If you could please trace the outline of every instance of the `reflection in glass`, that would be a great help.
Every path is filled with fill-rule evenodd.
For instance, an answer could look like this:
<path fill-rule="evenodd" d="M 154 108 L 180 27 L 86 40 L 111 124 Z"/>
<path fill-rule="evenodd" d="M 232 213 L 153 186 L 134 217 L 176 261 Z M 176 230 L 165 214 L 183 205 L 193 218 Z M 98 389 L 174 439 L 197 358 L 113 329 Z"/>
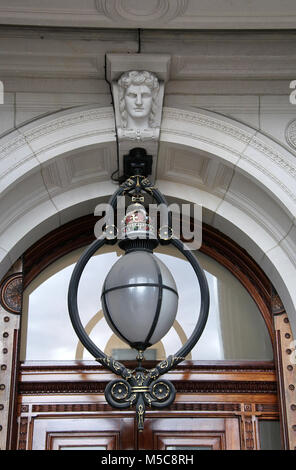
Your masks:
<path fill-rule="evenodd" d="M 208 323 L 200 340 L 187 359 L 204 360 L 272 360 L 273 356 L 270 338 L 264 321 L 254 301 L 236 278 L 225 268 L 208 256 L 198 252 L 197 257 L 205 270 L 210 290 L 211 305 Z M 83 249 L 65 256 L 44 270 L 26 289 L 24 297 L 24 310 L 22 332 L 21 360 L 55 360 L 94 359 L 79 342 L 70 322 L 67 306 L 67 295 L 70 278 L 74 267 Z M 116 337 L 107 324 L 102 314 L 100 296 L 104 279 L 112 266 L 122 254 L 121 250 L 114 251 L 114 247 L 106 247 L 90 260 L 83 273 L 79 287 L 78 300 L 82 323 L 93 341 L 110 356 L 113 350 L 127 349 L 127 345 Z M 156 352 L 157 360 L 176 352 L 191 334 L 196 323 L 200 302 L 200 291 L 192 267 L 173 247 L 160 247 L 155 252 L 159 259 L 164 262 L 174 276 L 179 294 L 179 306 L 176 320 L 172 328 L 161 341 L 152 347 Z M 132 351 L 128 358 L 136 357 L 136 351 Z"/>
<path fill-rule="evenodd" d="M 167 445 L 166 450 L 212 450 L 214 449 L 210 446 L 168 446 Z"/>
<path fill-rule="evenodd" d="M 260 448 L 262 450 L 281 450 L 281 443 L 280 422 L 275 420 L 259 420 L 259 426 Z"/>
<path fill-rule="evenodd" d="M 62 446 L 58 449 L 61 450 L 105 450 L 108 448 L 105 446 Z"/>

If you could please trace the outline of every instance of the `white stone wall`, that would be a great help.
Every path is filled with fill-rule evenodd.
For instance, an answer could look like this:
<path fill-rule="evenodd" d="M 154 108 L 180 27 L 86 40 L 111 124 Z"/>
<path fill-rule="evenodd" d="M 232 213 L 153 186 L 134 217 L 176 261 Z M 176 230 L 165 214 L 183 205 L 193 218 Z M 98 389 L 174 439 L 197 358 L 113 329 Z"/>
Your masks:
<path fill-rule="evenodd" d="M 189 106 L 211 110 L 236 119 L 262 131 L 290 148 L 286 138 L 287 125 L 296 117 L 296 105 L 292 105 L 289 100 L 291 81 L 296 79 L 296 33 L 281 33 L 213 33 L 154 31 L 144 30 L 141 34 L 141 51 L 147 53 L 163 53 L 172 55 L 170 78 L 166 88 L 165 106 L 183 108 Z M 17 28 L 0 29 L 0 78 L 4 84 L 5 94 L 4 104 L 0 106 L 0 134 L 4 133 L 32 119 L 59 110 L 81 105 L 95 104 L 106 107 L 111 104 L 110 90 L 105 80 L 105 53 L 110 52 L 137 52 L 139 47 L 137 30 L 109 30 L 101 31 Z"/>

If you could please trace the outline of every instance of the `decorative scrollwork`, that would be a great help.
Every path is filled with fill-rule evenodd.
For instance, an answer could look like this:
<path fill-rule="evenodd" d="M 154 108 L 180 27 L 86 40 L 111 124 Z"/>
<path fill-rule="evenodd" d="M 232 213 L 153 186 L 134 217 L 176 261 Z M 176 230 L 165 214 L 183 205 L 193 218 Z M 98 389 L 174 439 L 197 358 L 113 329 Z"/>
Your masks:
<path fill-rule="evenodd" d="M 145 402 L 150 408 L 152 405 L 152 401 L 153 401 L 151 397 L 148 393 L 145 393 L 144 396 Z"/>
<path fill-rule="evenodd" d="M 151 379 L 156 379 L 160 374 L 157 368 L 153 368 L 155 369 L 151 369 L 149 373 L 149 377 L 153 378 Z"/>
<path fill-rule="evenodd" d="M 12 313 L 17 314 L 21 313 L 22 298 L 23 284 L 23 278 L 22 273 L 17 273 L 10 276 L 3 281 L 0 287 L 0 302 L 4 309 Z"/>
<path fill-rule="evenodd" d="M 137 403 L 136 408 L 137 422 L 138 426 L 138 430 L 141 431 L 144 429 L 145 408 L 144 399 L 143 401 L 143 397 L 140 393 Z"/>
<path fill-rule="evenodd" d="M 152 405 L 157 408 L 161 408 L 169 406 L 174 400 L 176 392 L 174 385 L 170 381 L 163 379 L 159 379 L 151 383 L 149 389 L 149 394 L 144 395 L 146 404 L 147 403 L 150 407 L 152 403 Z"/>
<path fill-rule="evenodd" d="M 111 357 L 103 355 L 105 356 L 98 358 L 96 358 L 96 361 L 101 363 L 101 364 L 105 365 L 112 371 L 116 374 L 122 376 L 125 380 L 129 380 L 133 376 L 133 372 L 129 369 L 125 368 L 124 365 L 115 360 Z"/>
<path fill-rule="evenodd" d="M 158 381 L 154 383 L 151 389 L 151 392 L 153 396 L 157 398 L 157 400 L 161 401 L 162 400 L 167 399 L 170 393 L 170 389 L 168 385 L 163 381 Z"/>
<path fill-rule="evenodd" d="M 137 397 L 137 394 L 135 393 L 133 393 L 128 400 L 130 404 L 130 407 L 132 407 L 136 401 Z"/>
<path fill-rule="evenodd" d="M 132 406 L 136 403 L 136 408 L 139 430 L 143 429 L 145 410 L 145 405 L 161 408 L 169 406 L 173 402 L 176 393 L 175 388 L 169 380 L 160 379 L 153 382 L 151 376 L 143 371 L 135 370 L 133 371 L 129 381 L 123 380 L 115 380 L 109 383 L 105 390 L 105 397 L 108 403 L 113 407 L 124 409 Z"/>
<path fill-rule="evenodd" d="M 132 393 L 130 384 L 124 380 L 115 380 L 110 382 L 107 386 L 105 390 L 105 397 L 108 403 L 113 407 L 123 408 L 127 408 L 131 405 L 130 401 L 132 397 Z"/>
<path fill-rule="evenodd" d="M 155 188 L 147 177 L 140 175 L 135 175 L 130 177 L 123 183 L 119 186 L 123 189 L 123 194 L 128 193 L 134 190 L 137 193 L 141 193 L 142 191 L 152 193 L 152 191 L 157 189 Z"/>
<path fill-rule="evenodd" d="M 137 383 L 137 386 L 142 387 L 144 383 L 146 378 L 146 374 L 144 373 L 142 372 L 144 371 L 140 371 L 135 373 L 135 379 Z"/>
<path fill-rule="evenodd" d="M 151 379 L 155 379 L 161 375 L 162 375 L 168 371 L 174 366 L 185 359 L 184 357 L 171 355 L 167 358 L 159 363 L 154 369 L 150 370 L 148 375 Z"/>
<path fill-rule="evenodd" d="M 130 390 L 127 384 L 121 381 L 115 383 L 114 384 L 111 390 L 111 394 L 115 399 L 120 401 L 123 400 L 124 400 L 129 396 Z"/>

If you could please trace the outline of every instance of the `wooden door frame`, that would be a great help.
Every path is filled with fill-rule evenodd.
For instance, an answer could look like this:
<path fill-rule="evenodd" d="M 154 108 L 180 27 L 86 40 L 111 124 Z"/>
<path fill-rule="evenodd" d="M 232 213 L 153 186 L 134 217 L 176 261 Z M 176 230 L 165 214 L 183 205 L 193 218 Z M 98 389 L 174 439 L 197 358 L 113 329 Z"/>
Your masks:
<path fill-rule="evenodd" d="M 167 409 L 160 411 L 148 409 L 146 415 L 147 425 L 151 419 L 161 419 L 208 418 L 234 419 L 238 421 L 241 433 L 240 437 L 241 449 L 253 450 L 260 448 L 256 423 L 258 419 L 279 419 L 279 411 L 277 395 L 276 372 L 273 362 L 223 361 L 218 364 L 214 362 L 198 361 L 185 361 L 167 374 L 168 379 L 174 383 L 177 393 L 175 402 Z M 134 419 L 134 430 L 136 435 L 136 422 L 134 410 L 122 411 L 112 409 L 106 402 L 104 396 L 104 389 L 114 375 L 93 361 L 74 361 L 70 364 L 52 363 L 39 364 L 33 361 L 21 364 L 18 401 L 18 415 L 19 427 L 17 448 L 23 450 L 31 448 L 33 435 L 36 424 L 41 421 L 53 419 L 87 419 L 91 417 L 98 419 L 104 417 L 121 419 L 125 417 Z M 133 367 L 137 364 L 129 362 L 128 367 Z M 135 434 L 135 447 L 138 438 Z M 152 362 L 146 366 L 153 366 Z"/>
<path fill-rule="evenodd" d="M 282 333 L 274 328 L 274 316 L 282 316 L 287 323 L 287 315 L 279 297 L 271 283 L 257 263 L 249 256 L 247 252 L 228 237 L 212 227 L 203 224 L 203 242 L 201 251 L 216 260 L 225 267 L 242 283 L 256 303 L 263 317 L 268 329 L 273 347 L 277 377 L 281 421 L 284 445 L 285 448 L 291 448 L 291 440 L 289 432 L 289 417 L 287 398 L 285 393 L 286 375 L 286 369 L 283 365 L 282 354 L 283 347 L 279 339 Z M 51 232 L 42 238 L 26 251 L 22 257 L 23 281 L 22 289 L 26 288 L 39 273 L 53 262 L 63 256 L 94 241 L 94 226 L 99 218 L 89 215 L 70 222 Z M 21 394 L 23 368 L 21 371 L 18 359 L 19 355 L 19 338 L 13 346 L 13 352 L 15 372 L 20 375 L 20 392 Z M 16 444 L 16 427 L 11 427 L 10 432 L 10 437 L 7 441 L 8 448 L 14 448 Z M 5 295 L 4 288 L 7 277 L 5 276 L 0 286 L 0 298 Z M 198 393 L 196 381 L 194 387 L 184 393 Z M 16 382 L 12 387 L 11 393 L 17 388 Z M 15 396 L 12 401 L 15 403 Z M 193 363 L 193 368 L 197 365 Z M 15 406 L 11 406 L 12 411 Z M 191 366 L 185 363 L 187 367 Z"/>

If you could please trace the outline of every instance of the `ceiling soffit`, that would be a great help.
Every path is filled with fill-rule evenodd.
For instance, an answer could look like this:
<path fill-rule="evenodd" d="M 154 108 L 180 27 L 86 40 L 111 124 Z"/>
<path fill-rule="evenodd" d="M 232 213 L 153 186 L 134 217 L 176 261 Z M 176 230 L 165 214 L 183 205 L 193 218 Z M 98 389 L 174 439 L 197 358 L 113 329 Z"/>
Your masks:
<path fill-rule="evenodd" d="M 11 0 L 2 0 L 0 10 L 1 24 L 31 25 L 100 27 L 109 28 L 119 27 L 124 28 L 152 28 L 205 29 L 263 29 L 294 28 L 296 23 L 296 10 L 294 0 L 286 0 L 282 2 L 275 0 L 263 0 L 259 2 L 255 0 L 237 0 L 233 2 L 226 0 L 198 0 L 144 0 L 88 0 L 80 1 L 54 0 L 45 3 L 38 0 L 32 0 L 28 2 L 17 0 L 12 4 Z"/>

